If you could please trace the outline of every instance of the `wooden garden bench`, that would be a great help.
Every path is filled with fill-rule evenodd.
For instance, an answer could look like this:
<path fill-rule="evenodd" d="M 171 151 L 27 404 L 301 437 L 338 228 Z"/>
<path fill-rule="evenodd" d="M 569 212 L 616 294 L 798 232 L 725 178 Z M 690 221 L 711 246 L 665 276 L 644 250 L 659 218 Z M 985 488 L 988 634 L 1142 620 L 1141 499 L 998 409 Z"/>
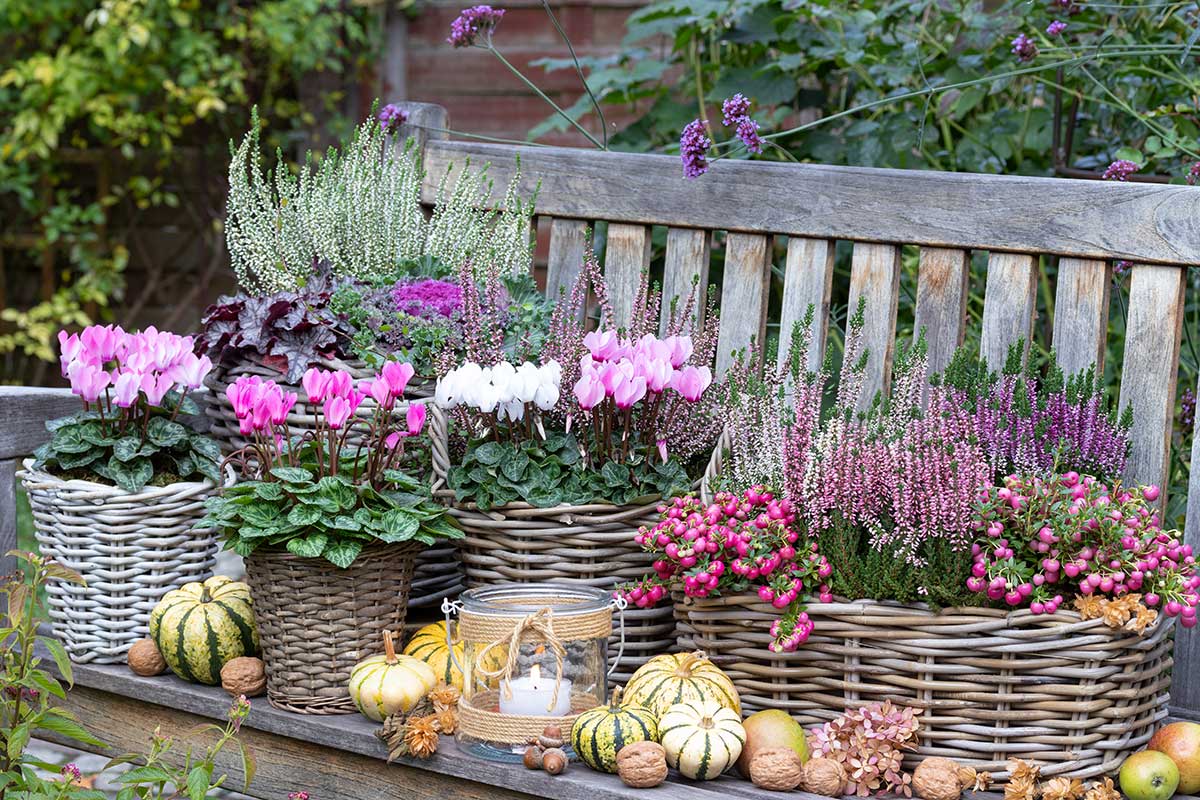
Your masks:
<path fill-rule="evenodd" d="M 1137 404 L 1128 478 L 1164 485 L 1170 454 L 1185 293 L 1198 291 L 1187 270 L 1200 267 L 1200 188 L 721 160 L 700 180 L 686 181 L 676 157 L 447 141 L 436 132 L 448 128 L 443 108 L 410 103 L 408 131 L 420 140 L 426 159 L 425 199 L 432 203 L 440 177 L 451 163 L 488 164 L 497 185 L 505 185 L 519 163 L 526 195 L 540 182 L 536 208 L 549 230 L 547 287 L 552 292 L 569 285 L 580 269 L 587 225 L 608 222 L 604 262 L 618 317 L 627 320 L 641 271 L 650 263 L 652 226 L 667 227 L 663 289 L 668 297 L 684 294 L 696 278 L 705 284 L 714 232 L 725 231 L 720 368 L 729 365 L 729 352 L 764 338 L 775 237 L 786 237 L 783 292 L 777 302 L 784 333 L 815 303 L 813 366 L 821 360 L 826 340 L 836 240 L 852 242 L 850 305 L 867 298 L 865 336 L 870 352 L 868 386 L 886 390 L 895 344 L 901 277 L 901 247 L 914 244 L 920 249 L 914 320 L 927 331 L 931 369 L 943 367 L 966 333 L 970 253 L 987 251 L 987 270 L 981 339 L 983 355 L 998 366 L 1012 342 L 1035 339 L 1040 257 L 1059 259 L 1051 342 L 1068 372 L 1104 361 L 1114 259 L 1131 262 L 1127 332 L 1119 402 Z M 243 729 L 259 763 L 252 795 L 275 799 L 302 788 L 319 800 L 397 796 L 409 798 L 546 797 L 603 799 L 636 797 L 615 778 L 575 766 L 559 777 L 460 757 L 450 741 L 433 761 L 384 765 L 384 746 L 372 736 L 375 725 L 360 717 L 307 717 L 276 711 L 261 699 Z M 156 726 L 173 735 L 226 712 L 227 699 L 221 690 L 186 684 L 172 677 L 138 678 L 123 667 L 79 666 L 69 703 L 116 752 L 141 749 Z M 45 439 L 42 421 L 76 409 L 74 398 L 59 390 L 0 388 L 0 553 L 15 542 L 13 474 L 17 461 Z M 1193 633 L 1177 646 L 1172 707 L 1177 716 L 1200 718 L 1200 638 Z M 660 798 L 768 797 L 746 783 L 725 778 L 711 784 L 669 784 L 653 791 Z M 1200 471 L 1190 477 L 1186 540 L 1200 548 Z M 241 771 L 231 758 L 225 765 L 238 783 Z M 1191 460 L 1200 464 L 1199 436 Z"/>

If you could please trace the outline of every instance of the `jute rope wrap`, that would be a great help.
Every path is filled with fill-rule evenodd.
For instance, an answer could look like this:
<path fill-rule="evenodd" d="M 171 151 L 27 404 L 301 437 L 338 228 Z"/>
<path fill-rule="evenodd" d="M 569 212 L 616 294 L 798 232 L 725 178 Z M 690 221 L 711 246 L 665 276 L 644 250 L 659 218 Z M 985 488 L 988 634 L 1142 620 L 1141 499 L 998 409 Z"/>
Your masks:
<path fill-rule="evenodd" d="M 300 398 L 287 417 L 289 435 L 297 436 L 316 428 L 317 418 L 303 401 L 307 394 L 302 387 L 286 385 L 278 371 L 260 364 L 248 362 L 234 367 L 219 364 L 204 381 L 209 391 L 204 393 L 204 412 L 211 422 L 210 435 L 218 441 L 226 454 L 244 448 L 250 442 L 240 435 L 238 420 L 225 394 L 226 387 L 241 375 L 256 375 L 262 378 L 275 380 L 286 392 L 294 392 Z M 421 552 L 417 558 L 416 574 L 409 603 L 413 608 L 436 607 L 444 597 L 457 595 L 464 587 L 462 568 L 457 556 L 457 548 L 452 545 L 441 545 Z M 324 361 L 321 366 L 326 369 L 339 369 L 349 372 L 356 381 L 373 377 L 375 372 L 361 362 Z M 373 399 L 367 397 L 355 413 L 354 417 L 365 422 L 370 420 L 376 409 Z M 407 394 L 415 398 L 431 397 L 432 384 L 427 383 L 409 387 Z M 407 413 L 408 403 L 397 402 L 395 413 L 401 417 Z"/>
<path fill-rule="evenodd" d="M 473 502 L 455 502 L 454 492 L 448 488 L 448 476 L 452 466 L 446 414 L 433 406 L 430 413 L 435 494 L 450 506 L 450 512 L 467 534 L 459 543 L 467 587 L 514 583 L 565 582 L 605 588 L 640 578 L 650 572 L 654 558 L 633 540 L 640 526 L 657 523 L 659 501 L 625 507 L 601 503 L 578 506 L 563 505 L 541 509 L 519 501 L 482 512 Z M 627 630 L 626 647 L 618 675 L 627 678 L 638 666 L 662 651 L 659 646 L 674 639 L 673 634 L 663 635 L 667 626 L 674 627 L 673 611 L 668 606 L 639 612 L 639 618 L 647 624 Z M 616 656 L 616 643 L 610 640 L 610 659 Z"/>
<path fill-rule="evenodd" d="M 272 705 L 283 710 L 308 714 L 332 714 L 353 713 L 357 710 L 347 691 L 351 669 L 358 661 L 382 652 L 383 630 L 401 631 L 405 620 L 415 557 L 420 545 L 413 543 L 367 546 L 347 569 L 339 569 L 323 558 L 301 558 L 283 550 L 259 549 L 246 559 L 247 578 L 251 591 L 267 675 L 268 699 Z"/>
<path fill-rule="evenodd" d="M 30 458 L 18 475 L 30 499 L 39 551 L 83 575 L 86 586 L 53 581 L 46 587 L 49 612 L 56 636 L 62 641 L 72 661 L 83 663 L 123 663 L 132 644 L 148 635 L 149 614 L 164 594 L 190 581 L 202 580 L 211 576 L 218 547 L 214 532 L 193 528 L 204 513 L 203 501 L 216 490 L 212 481 L 177 483 L 163 487 L 147 487 L 134 495 L 114 486 L 79 480 L 66 481 L 34 468 Z"/>
<path fill-rule="evenodd" d="M 1172 660 L 1171 620 L 1161 618 L 1143 634 L 1109 628 L 1099 619 L 1084 621 L 1074 612 L 1061 611 L 1051 616 L 991 609 L 949 609 L 935 613 L 921 606 L 864 601 L 811 604 L 806 609 L 816 628 L 796 653 L 770 653 L 769 625 L 779 612 L 753 595 L 697 599 L 677 597 L 681 648 L 702 650 L 730 675 L 748 709 L 782 708 L 806 727 L 826 722 L 850 707 L 887 700 L 922 709 L 919 748 L 905 759 L 910 767 L 929 755 L 947 756 L 1006 780 L 1006 760 L 1014 756 L 1042 764 L 1042 775 L 1085 779 L 1114 772 L 1129 754 L 1141 748 L 1167 714 Z"/>
<path fill-rule="evenodd" d="M 557 616 L 547 607 L 523 616 L 478 613 L 465 610 L 460 611 L 459 636 L 470 641 L 488 643 L 475 655 L 476 671 L 485 678 L 500 678 L 500 689 L 476 693 L 459 701 L 459 725 L 463 734 L 483 741 L 510 744 L 521 744 L 540 734 L 547 725 L 556 724 L 567 731 L 578 714 L 599 704 L 598 698 L 590 692 L 572 692 L 571 713 L 566 716 L 501 714 L 498 710 L 502 692 L 512 699 L 507 682 L 516 676 L 521 644 L 543 645 L 554 655 L 556 666 L 551 706 L 556 703 L 564 674 L 565 641 L 607 638 L 612 635 L 612 613 L 609 607 L 595 611 Z M 494 648 L 502 648 L 507 655 L 503 664 L 496 670 L 481 666 L 489 661 L 488 655 Z M 526 597 L 518 601 L 524 604 L 532 601 Z M 553 602 L 562 602 L 557 598 L 547 598 Z"/>

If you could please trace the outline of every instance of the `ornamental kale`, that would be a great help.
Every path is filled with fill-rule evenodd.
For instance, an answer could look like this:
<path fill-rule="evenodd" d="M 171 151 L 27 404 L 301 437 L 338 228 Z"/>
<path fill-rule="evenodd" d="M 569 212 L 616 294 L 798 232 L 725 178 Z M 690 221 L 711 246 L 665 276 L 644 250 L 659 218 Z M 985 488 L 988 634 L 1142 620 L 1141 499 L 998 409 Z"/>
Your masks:
<path fill-rule="evenodd" d="M 72 392 L 83 400 L 84 411 L 45 423 L 53 438 L 35 452 L 35 467 L 65 478 L 79 478 L 112 484 L 134 494 L 149 484 L 163 485 L 194 477 L 219 482 L 219 448 L 215 442 L 177 419 L 181 415 L 196 415 L 200 411 L 186 393 L 199 387 L 212 366 L 208 359 L 193 354 L 193 339 L 150 328 L 132 335 L 117 326 L 90 326 L 78 334 L 59 333 L 63 377 L 69 378 Z"/>

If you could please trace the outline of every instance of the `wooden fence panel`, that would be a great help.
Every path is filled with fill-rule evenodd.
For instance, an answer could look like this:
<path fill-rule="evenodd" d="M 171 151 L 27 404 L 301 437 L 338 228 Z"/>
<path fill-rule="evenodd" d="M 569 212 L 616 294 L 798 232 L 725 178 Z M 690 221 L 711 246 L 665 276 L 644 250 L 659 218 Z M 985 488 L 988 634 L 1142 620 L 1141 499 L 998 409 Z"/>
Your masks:
<path fill-rule="evenodd" d="M 582 220 L 560 219 L 556 218 L 551 220 L 550 237 L 547 265 L 546 294 L 548 298 L 558 298 L 561 289 L 570 293 L 581 271 L 585 252 L 588 223 Z"/>
<path fill-rule="evenodd" d="M 854 316 L 860 299 L 865 299 L 865 316 L 862 334 L 864 346 L 869 352 L 862 390 L 858 402 L 858 410 L 866 410 L 877 393 L 889 391 L 894 354 L 900 271 L 900 248 L 893 245 L 859 242 L 854 245 L 850 279 L 849 314 Z"/>
<path fill-rule="evenodd" d="M 608 226 L 604 271 L 610 299 L 613 306 L 616 325 L 621 328 L 628 325 L 642 272 L 649 267 L 651 250 L 650 230 L 647 226 L 612 223 Z"/>
<path fill-rule="evenodd" d="M 807 369 L 814 371 L 819 369 L 825 354 L 835 259 L 835 242 L 829 240 L 792 237 L 788 242 L 783 294 L 781 308 L 778 361 L 781 365 L 786 360 L 795 323 L 802 321 L 810 305 L 814 310 L 810 344 L 806 360 Z"/>

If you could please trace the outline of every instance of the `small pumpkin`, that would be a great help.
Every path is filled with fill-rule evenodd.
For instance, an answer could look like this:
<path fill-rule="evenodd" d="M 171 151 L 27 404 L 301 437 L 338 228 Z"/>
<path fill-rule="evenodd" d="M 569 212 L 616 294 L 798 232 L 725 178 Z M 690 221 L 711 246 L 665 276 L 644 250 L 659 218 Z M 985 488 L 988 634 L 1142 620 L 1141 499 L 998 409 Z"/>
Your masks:
<path fill-rule="evenodd" d="M 668 764 L 686 777 L 696 780 L 710 780 L 719 776 L 734 764 L 741 752 L 746 736 L 739 713 L 712 700 L 679 703 L 669 707 L 660 720 L 660 741 L 665 750 Z"/>
<path fill-rule="evenodd" d="M 352 670 L 349 682 L 349 693 L 361 713 L 375 722 L 381 722 L 393 713 L 409 711 L 437 685 L 437 676 L 429 665 L 418 658 L 396 653 L 393 636 L 390 631 L 383 631 L 384 654 L 369 657 L 357 663 Z"/>
<path fill-rule="evenodd" d="M 440 681 L 463 690 L 463 676 L 455 661 L 461 664 L 464 658 L 464 646 L 461 640 L 454 643 L 452 651 L 447 641 L 447 624 L 444 620 L 421 627 L 411 638 L 403 650 L 403 654 L 414 657 L 429 664 Z"/>
<path fill-rule="evenodd" d="M 577 756 L 592 769 L 612 773 L 617 773 L 617 754 L 628 744 L 645 741 L 655 741 L 658 737 L 657 719 L 651 711 L 640 706 L 620 705 L 621 689 L 614 689 L 609 705 L 596 707 L 585 711 L 576 717 L 571 730 L 571 744 Z"/>
<path fill-rule="evenodd" d="M 636 671 L 627 683 L 624 701 L 626 705 L 640 705 L 651 710 L 659 719 L 668 707 L 679 703 L 706 700 L 712 700 L 734 711 L 740 716 L 741 709 L 739 695 L 730 678 L 702 653 L 698 652 L 660 655 L 651 659 Z"/>
<path fill-rule="evenodd" d="M 229 661 L 238 657 L 255 655 L 260 647 L 253 613 L 249 587 L 226 576 L 213 576 L 202 582 L 190 582 L 167 593 L 152 611 L 149 620 L 149 632 L 167 664 L 176 675 L 185 680 L 210 685 L 219 685 L 221 668 Z"/>

